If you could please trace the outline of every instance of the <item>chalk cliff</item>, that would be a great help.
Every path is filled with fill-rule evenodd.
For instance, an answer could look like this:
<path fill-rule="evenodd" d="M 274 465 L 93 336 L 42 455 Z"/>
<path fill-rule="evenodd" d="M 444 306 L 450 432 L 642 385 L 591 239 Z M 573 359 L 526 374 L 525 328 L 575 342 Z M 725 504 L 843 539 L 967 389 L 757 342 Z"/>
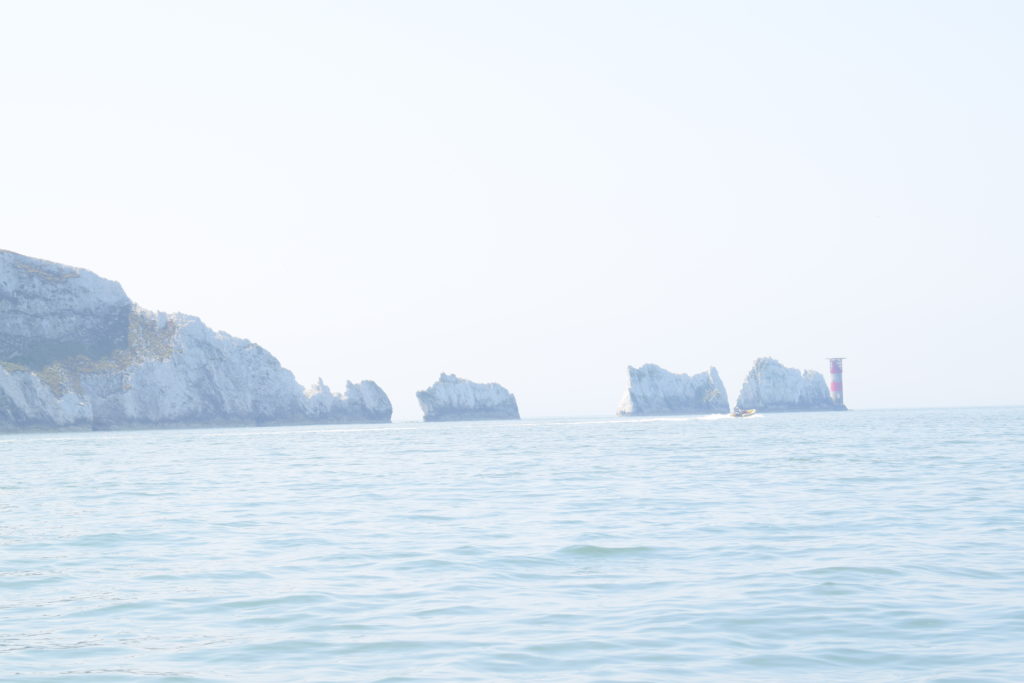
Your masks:
<path fill-rule="evenodd" d="M 0 249 L 0 362 L 7 362 L 38 370 L 55 361 L 80 355 L 95 358 L 105 356 L 128 345 L 128 324 L 133 305 L 118 283 L 104 279 L 88 271 L 28 257 Z"/>
<path fill-rule="evenodd" d="M 345 392 L 341 394 L 333 393 L 319 378 L 317 383 L 305 391 L 307 413 L 315 422 L 389 422 L 392 412 L 392 406 L 386 394 L 376 383 L 366 380 L 357 383 L 347 382 Z"/>
<path fill-rule="evenodd" d="M 617 415 L 672 415 L 729 413 L 729 405 L 725 388 L 715 367 L 694 375 L 672 373 L 654 364 L 646 364 L 639 368 L 628 367 L 629 384 L 618 409 Z"/>
<path fill-rule="evenodd" d="M 442 373 L 438 381 L 428 389 L 415 393 L 424 414 L 424 421 L 488 420 L 497 419 L 520 419 L 519 413 L 515 397 L 507 389 L 496 383 L 482 384 L 459 378 L 452 374 Z"/>
<path fill-rule="evenodd" d="M 0 430 L 79 428 L 102 429 L 199 425 L 246 425 L 291 423 L 389 422 L 392 408 L 385 394 L 373 382 L 350 383 L 345 395 L 334 394 L 321 382 L 305 394 L 291 373 L 269 352 L 250 341 L 212 330 L 194 316 L 148 312 L 132 304 L 118 284 L 85 271 L 0 250 Z"/>
<path fill-rule="evenodd" d="M 823 375 L 817 371 L 788 368 L 775 359 L 766 357 L 757 359 L 748 375 L 737 400 L 736 408 L 740 410 L 753 409 L 763 412 L 845 410 L 842 406 L 837 407 L 832 401 Z"/>

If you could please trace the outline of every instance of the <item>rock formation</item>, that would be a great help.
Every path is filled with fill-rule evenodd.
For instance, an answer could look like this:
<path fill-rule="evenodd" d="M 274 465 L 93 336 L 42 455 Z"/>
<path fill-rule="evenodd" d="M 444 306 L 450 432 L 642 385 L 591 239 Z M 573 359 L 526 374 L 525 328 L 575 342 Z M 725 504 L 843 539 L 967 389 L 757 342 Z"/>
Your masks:
<path fill-rule="evenodd" d="M 199 425 L 246 425 L 296 423 L 389 422 L 392 408 L 386 395 L 372 382 L 350 383 L 344 395 L 332 394 L 321 381 L 305 394 L 291 373 L 260 345 L 210 329 L 194 316 L 150 312 L 133 305 L 118 284 L 85 271 L 0 250 L 0 431 L 71 428 L 102 429 Z"/>
<path fill-rule="evenodd" d="M 355 384 L 349 381 L 343 394 L 333 393 L 319 378 L 317 383 L 305 391 L 306 411 L 315 422 L 390 422 L 392 406 L 385 392 L 374 382 L 365 380 Z"/>
<path fill-rule="evenodd" d="M 0 361 L 40 370 L 53 362 L 80 355 L 99 359 L 127 346 L 129 319 L 133 306 L 118 283 L 101 278 L 90 272 L 28 257 L 0 249 Z"/>
<path fill-rule="evenodd" d="M 725 388 L 714 366 L 707 371 L 693 375 L 672 373 L 654 364 L 646 364 L 639 368 L 628 367 L 629 384 L 617 411 L 617 415 L 672 415 L 729 413 L 729 405 Z"/>
<path fill-rule="evenodd" d="M 788 368 L 775 359 L 766 357 L 757 359 L 748 375 L 737 400 L 736 409 L 740 410 L 753 409 L 763 412 L 845 410 L 844 406 L 836 406 L 832 401 L 823 375 L 817 371 Z"/>
<path fill-rule="evenodd" d="M 438 381 L 428 389 L 415 393 L 420 405 L 426 422 L 441 421 L 511 419 L 520 419 L 515 397 L 507 389 L 496 383 L 481 384 L 458 378 L 454 375 L 442 373 Z"/>

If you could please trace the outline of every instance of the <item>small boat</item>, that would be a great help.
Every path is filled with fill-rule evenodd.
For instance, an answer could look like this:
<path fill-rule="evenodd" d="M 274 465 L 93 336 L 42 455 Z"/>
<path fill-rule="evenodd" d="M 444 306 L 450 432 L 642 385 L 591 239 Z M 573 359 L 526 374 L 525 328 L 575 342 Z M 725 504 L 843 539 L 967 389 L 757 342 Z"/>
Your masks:
<path fill-rule="evenodd" d="M 748 417 L 753 415 L 756 413 L 756 409 L 750 409 L 744 410 L 736 409 L 732 414 L 733 417 Z"/>

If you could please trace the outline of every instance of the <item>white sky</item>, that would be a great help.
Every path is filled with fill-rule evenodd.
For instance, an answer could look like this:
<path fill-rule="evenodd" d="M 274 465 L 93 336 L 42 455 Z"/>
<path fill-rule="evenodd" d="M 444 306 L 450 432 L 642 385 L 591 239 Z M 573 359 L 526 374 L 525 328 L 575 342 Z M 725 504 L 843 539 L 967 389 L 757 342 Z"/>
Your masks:
<path fill-rule="evenodd" d="M 654 362 L 679 373 L 718 366 L 733 401 L 754 358 L 763 355 L 825 372 L 827 355 L 847 355 L 846 400 L 851 407 L 1024 404 L 1024 370 L 1014 356 L 1023 346 L 1024 4 L 1017 2 L 252 2 L 32 2 L 0 3 L 0 247 L 89 269 L 119 281 L 143 307 L 197 314 L 211 326 L 259 342 L 308 385 L 320 375 L 337 391 L 347 379 L 373 378 L 390 394 L 398 420 L 420 417 L 413 393 L 445 371 L 479 381 L 499 381 L 516 393 L 523 416 L 611 414 L 624 390 L 627 364 Z"/>

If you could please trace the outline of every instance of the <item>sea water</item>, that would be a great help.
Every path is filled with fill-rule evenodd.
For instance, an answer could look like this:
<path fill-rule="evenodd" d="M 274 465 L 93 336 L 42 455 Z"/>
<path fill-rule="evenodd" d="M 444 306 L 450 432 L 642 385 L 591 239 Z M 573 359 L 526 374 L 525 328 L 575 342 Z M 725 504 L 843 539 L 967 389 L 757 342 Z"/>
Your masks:
<path fill-rule="evenodd" d="M 750 681 L 1020 681 L 1024 675 L 1024 408 L 778 414 L 744 418 L 581 419 L 371 426 L 291 427 L 0 436 L 0 679 L 23 681 L 489 681 L 494 680 L 621 681 L 728 680 Z"/>

